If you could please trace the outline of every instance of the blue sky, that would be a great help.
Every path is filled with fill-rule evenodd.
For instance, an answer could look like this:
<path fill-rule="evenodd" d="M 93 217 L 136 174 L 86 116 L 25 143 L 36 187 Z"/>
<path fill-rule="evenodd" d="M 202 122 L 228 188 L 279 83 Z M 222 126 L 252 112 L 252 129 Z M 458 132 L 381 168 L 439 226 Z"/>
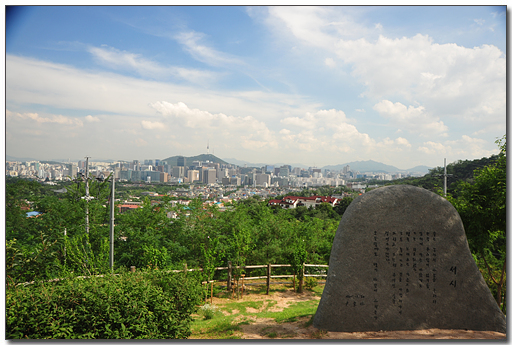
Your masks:
<path fill-rule="evenodd" d="M 165 158 L 176 155 L 192 156 L 205 152 L 208 141 L 211 153 L 223 159 L 234 158 L 255 163 L 300 163 L 317 167 L 370 159 L 406 169 L 419 165 L 441 166 L 445 157 L 448 162 L 479 158 L 497 153 L 496 139 L 506 134 L 506 6 L 275 6 L 271 7 L 217 6 L 30 6 L 8 10 L 6 18 L 6 155 L 44 159 L 116 159 L 123 160 Z"/>

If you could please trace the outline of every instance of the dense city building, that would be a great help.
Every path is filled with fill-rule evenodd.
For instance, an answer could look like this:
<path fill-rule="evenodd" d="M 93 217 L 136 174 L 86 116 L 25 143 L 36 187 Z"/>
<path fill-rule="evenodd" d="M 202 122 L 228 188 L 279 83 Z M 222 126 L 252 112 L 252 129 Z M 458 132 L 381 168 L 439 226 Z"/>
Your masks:
<path fill-rule="evenodd" d="M 169 164 L 168 160 L 146 159 L 142 165 L 139 160 L 110 162 L 96 162 L 84 159 L 77 162 L 49 163 L 44 163 L 37 161 L 6 161 L 6 175 L 34 179 L 42 181 L 51 181 L 72 180 L 85 175 L 86 165 L 88 169 L 90 176 L 107 178 L 111 173 L 119 181 L 139 183 L 200 184 L 214 186 L 244 186 L 270 188 L 277 187 L 303 188 L 307 187 L 328 186 L 336 187 L 346 186 L 356 191 L 361 191 L 368 187 L 362 180 L 392 180 L 404 177 L 409 175 L 399 172 L 393 174 L 380 172 L 376 173 L 353 171 L 348 164 L 340 170 L 325 170 L 315 167 L 311 167 L 307 169 L 285 165 L 278 167 L 267 165 L 259 167 L 240 167 L 233 164 L 223 164 L 206 161 L 194 160 L 188 167 L 186 157 L 178 156 L 175 165 Z M 351 181 L 358 178 L 356 183 Z"/>

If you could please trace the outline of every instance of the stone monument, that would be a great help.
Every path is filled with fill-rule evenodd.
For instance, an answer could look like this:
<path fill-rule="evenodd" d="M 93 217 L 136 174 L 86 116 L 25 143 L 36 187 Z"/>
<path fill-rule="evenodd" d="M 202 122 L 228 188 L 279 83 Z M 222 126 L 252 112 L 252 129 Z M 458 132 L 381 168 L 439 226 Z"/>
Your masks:
<path fill-rule="evenodd" d="M 454 207 L 444 198 L 424 189 L 407 185 L 395 185 L 376 189 L 364 194 L 353 201 L 344 214 L 337 230 L 332 247 L 326 284 L 313 324 L 317 328 L 332 331 L 344 332 L 413 330 L 434 328 L 506 332 L 506 321 L 475 263 L 469 249 L 461 219 Z"/>

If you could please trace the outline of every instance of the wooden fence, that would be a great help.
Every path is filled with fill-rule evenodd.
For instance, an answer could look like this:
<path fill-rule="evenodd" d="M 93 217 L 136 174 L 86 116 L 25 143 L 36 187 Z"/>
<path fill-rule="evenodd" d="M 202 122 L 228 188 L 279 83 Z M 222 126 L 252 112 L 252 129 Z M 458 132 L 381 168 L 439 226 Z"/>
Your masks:
<path fill-rule="evenodd" d="M 228 267 L 218 267 L 214 268 L 214 271 L 228 270 L 227 279 L 211 280 L 202 282 L 203 284 L 212 284 L 211 289 L 213 296 L 213 284 L 217 282 L 227 282 L 227 290 L 233 292 L 239 288 L 238 284 L 241 278 L 241 290 L 243 296 L 244 282 L 248 280 L 257 280 L 266 279 L 266 293 L 268 296 L 270 289 L 271 279 L 288 278 L 293 278 L 294 290 L 295 288 L 295 274 L 279 275 L 272 275 L 272 268 L 285 267 L 291 267 L 291 264 L 277 264 L 257 265 L 236 266 L 232 266 L 231 261 L 228 262 Z M 302 273 L 299 280 L 299 292 L 303 292 L 304 280 L 305 277 L 327 277 L 327 272 L 320 274 L 310 274 L 306 273 L 306 267 L 319 267 L 328 269 L 329 265 L 311 264 L 302 263 Z M 246 270 L 251 269 L 266 268 L 266 275 L 260 276 L 247 276 L 243 273 L 238 277 L 233 274 L 233 268 Z M 168 272 L 176 272 L 174 273 L 189 271 L 203 271 L 203 268 L 193 269 L 188 269 L 186 264 L 184 264 L 184 270 L 172 270 Z"/>
<path fill-rule="evenodd" d="M 291 267 L 291 264 L 277 264 L 257 265 L 236 266 L 232 266 L 231 261 L 228 262 L 228 267 L 218 267 L 214 268 L 214 271 L 218 271 L 227 270 L 227 279 L 220 279 L 201 282 L 204 284 L 211 284 L 211 293 L 213 297 L 213 284 L 217 282 L 227 282 L 227 290 L 232 292 L 234 295 L 234 291 L 240 289 L 239 282 L 241 278 L 241 291 L 243 297 L 244 283 L 247 280 L 257 280 L 266 279 L 266 293 L 268 296 L 270 289 L 271 279 L 289 278 L 293 278 L 294 290 L 295 288 L 295 274 L 276 275 L 272 275 L 272 268 Z M 302 273 L 299 280 L 299 292 L 303 292 L 304 277 L 326 277 L 327 273 L 328 265 L 312 264 L 308 264 L 302 263 Z M 244 273 L 237 276 L 233 274 L 233 269 L 240 269 L 244 270 L 253 269 L 258 269 L 261 268 L 266 268 L 266 274 L 261 276 L 246 276 Z M 325 273 L 319 274 L 310 274 L 306 273 L 306 267 L 313 267 L 326 268 Z M 187 268 L 187 264 L 185 262 L 183 270 L 170 270 L 164 272 L 174 272 L 172 273 L 199 271 L 203 271 L 203 268 L 189 269 Z M 16 285 L 26 285 L 33 284 L 34 280 L 30 282 L 20 283 Z M 55 282 L 61 280 L 63 278 L 56 278 L 47 282 Z M 134 265 L 130 267 L 131 272 L 135 272 L 136 268 Z M 81 276 L 80 278 L 90 278 L 90 276 Z M 105 275 L 96 275 L 96 277 L 102 277 Z"/>

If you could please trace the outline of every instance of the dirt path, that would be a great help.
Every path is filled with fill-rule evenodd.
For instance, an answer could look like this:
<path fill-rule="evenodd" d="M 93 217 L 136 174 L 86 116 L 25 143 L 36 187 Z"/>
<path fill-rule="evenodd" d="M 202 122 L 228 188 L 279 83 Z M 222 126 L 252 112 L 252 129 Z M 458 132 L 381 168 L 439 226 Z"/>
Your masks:
<path fill-rule="evenodd" d="M 262 294 L 246 294 L 241 301 L 263 301 L 262 307 L 258 309 L 252 308 L 246 308 L 247 312 L 251 314 L 246 318 L 249 323 L 240 325 L 241 331 L 237 334 L 243 339 L 476 339 L 499 339 L 506 340 L 506 334 L 489 331 L 483 331 L 432 329 L 407 331 L 352 332 L 329 332 L 318 329 L 311 325 L 306 326 L 311 317 L 296 318 L 298 319 L 294 322 L 277 323 L 273 318 L 262 318 L 258 317 L 258 312 L 265 309 L 272 300 L 276 303 L 268 310 L 273 311 L 281 311 L 292 303 L 316 299 L 317 301 L 321 298 L 315 295 L 311 291 L 306 291 L 302 294 L 295 293 L 291 290 L 274 292 L 269 296 Z M 214 304 L 220 305 L 234 301 L 225 298 L 214 298 Z M 234 315 L 238 313 L 238 310 L 232 310 L 225 315 Z"/>

